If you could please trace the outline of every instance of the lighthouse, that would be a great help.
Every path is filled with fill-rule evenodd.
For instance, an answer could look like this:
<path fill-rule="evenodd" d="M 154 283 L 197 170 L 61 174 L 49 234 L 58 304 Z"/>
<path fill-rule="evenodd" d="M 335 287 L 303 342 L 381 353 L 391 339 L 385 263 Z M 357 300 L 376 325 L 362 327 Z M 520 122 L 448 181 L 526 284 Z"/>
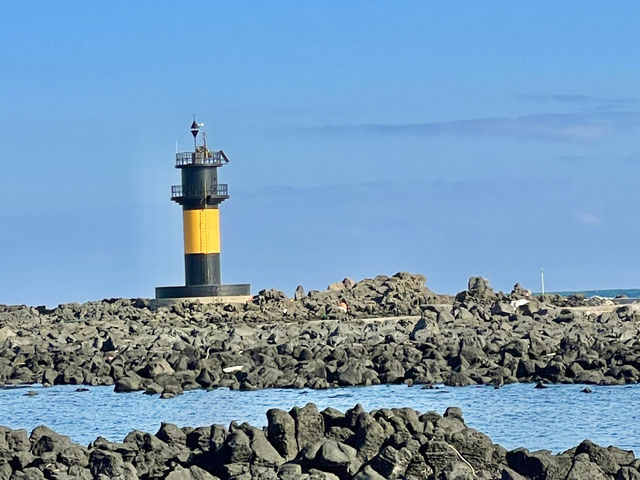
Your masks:
<path fill-rule="evenodd" d="M 176 300 L 197 299 L 204 302 L 211 301 L 237 300 L 250 295 L 250 284 L 222 284 L 220 266 L 221 243 L 220 226 L 220 205 L 229 198 L 228 184 L 218 183 L 218 169 L 230 162 L 222 150 L 218 151 L 209 150 L 203 124 L 195 122 L 195 116 L 190 128 L 193 137 L 194 151 L 176 153 L 175 167 L 181 171 L 181 185 L 171 186 L 171 200 L 182 206 L 185 274 L 185 286 L 156 287 L 156 299 Z"/>

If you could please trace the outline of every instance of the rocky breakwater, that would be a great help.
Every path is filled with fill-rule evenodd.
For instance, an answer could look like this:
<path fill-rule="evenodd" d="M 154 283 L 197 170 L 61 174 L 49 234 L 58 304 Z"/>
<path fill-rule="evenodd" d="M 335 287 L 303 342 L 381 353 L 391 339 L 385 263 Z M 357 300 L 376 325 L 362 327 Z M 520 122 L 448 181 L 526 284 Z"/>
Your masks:
<path fill-rule="evenodd" d="M 244 306 L 185 304 L 151 310 L 146 299 L 118 299 L 82 304 L 67 304 L 51 310 L 43 307 L 0 306 L 0 383 L 22 383 L 114 385 L 117 391 L 143 390 L 170 398 L 186 389 L 225 387 L 239 390 L 271 387 L 318 388 L 386 383 L 431 384 L 444 382 L 450 385 L 501 384 L 519 381 L 571 382 L 594 384 L 620 384 L 640 381 L 639 314 L 634 306 L 585 307 L 579 298 L 571 301 L 581 306 L 566 307 L 557 297 L 534 298 L 518 285 L 509 295 L 493 291 L 486 281 L 477 277 L 470 279 L 468 289 L 453 297 L 437 295 L 425 287 L 425 276 L 400 273 L 391 277 L 381 276 L 355 283 L 347 279 L 323 291 L 304 293 L 300 287 L 292 299 L 275 290 L 263 290 Z"/>
<path fill-rule="evenodd" d="M 26 431 L 0 427 L 0 480 L 114 479 L 119 480 L 155 479 L 178 480 L 251 479 L 278 480 L 376 480 L 389 479 L 420 480 L 470 480 L 474 479 L 533 480 L 632 480 L 640 478 L 639 462 L 631 452 L 612 447 L 604 448 L 586 440 L 576 447 L 557 455 L 544 451 L 531 452 L 522 448 L 509 451 L 494 443 L 485 435 L 466 426 L 460 409 L 449 407 L 442 416 L 435 412 L 420 413 L 410 408 L 383 409 L 367 412 L 359 405 L 343 413 L 331 408 L 319 412 L 313 403 L 302 408 L 294 407 L 291 411 L 271 410 L 267 412 L 268 426 L 262 429 L 246 424 L 232 423 L 229 428 L 219 425 L 194 428 L 163 424 L 155 435 L 138 431 L 131 431 L 121 444 L 99 438 L 85 448 L 45 427 L 36 427 L 28 438 Z"/>

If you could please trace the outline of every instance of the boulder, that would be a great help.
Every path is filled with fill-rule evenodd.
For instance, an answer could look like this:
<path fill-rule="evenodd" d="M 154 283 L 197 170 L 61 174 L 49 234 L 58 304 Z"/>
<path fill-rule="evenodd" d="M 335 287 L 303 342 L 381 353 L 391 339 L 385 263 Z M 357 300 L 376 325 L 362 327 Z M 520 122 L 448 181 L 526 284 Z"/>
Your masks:
<path fill-rule="evenodd" d="M 474 385 L 477 383 L 464 373 L 460 372 L 451 372 L 447 377 L 444 382 L 445 385 L 450 386 L 457 386 L 455 387 L 464 386 Z"/>
<path fill-rule="evenodd" d="M 531 296 L 531 291 L 528 290 L 523 287 L 518 283 L 516 283 L 513 288 L 513 289 L 509 295 L 512 300 L 523 299 L 529 299 Z"/>
<path fill-rule="evenodd" d="M 385 478 L 397 478 L 402 476 L 406 470 L 414 454 L 409 449 L 405 448 L 397 449 L 389 445 L 384 447 L 383 447 L 379 454 L 371 460 L 370 464 L 373 469 Z"/>
<path fill-rule="evenodd" d="M 16 471 L 11 475 L 10 480 L 44 480 L 46 478 L 41 470 L 32 466 L 21 471 Z"/>
<path fill-rule="evenodd" d="M 159 439 L 170 445 L 175 445 L 186 446 L 186 435 L 183 430 L 179 428 L 175 425 L 168 423 L 162 422 L 160 428 L 155 436 Z"/>
<path fill-rule="evenodd" d="M 443 417 L 449 417 L 458 419 L 463 421 L 463 414 L 462 410 L 458 407 L 448 407 L 445 411 L 443 415 Z"/>
<path fill-rule="evenodd" d="M 468 286 L 467 291 L 471 297 L 480 300 L 490 301 L 494 301 L 497 297 L 495 293 L 489 284 L 488 280 L 481 277 L 471 277 L 468 282 Z"/>
<path fill-rule="evenodd" d="M 583 454 L 587 455 L 587 460 L 599 466 L 604 475 L 615 476 L 620 467 L 618 460 L 614 455 L 611 450 L 602 447 L 588 440 L 585 440 L 579 444 L 575 452 L 576 456 Z M 633 460 L 628 457 L 623 460 L 625 463 Z"/>
<path fill-rule="evenodd" d="M 627 466 L 623 466 L 618 472 L 616 476 L 616 480 L 640 480 L 640 472 L 635 468 Z"/>
<path fill-rule="evenodd" d="M 298 301 L 302 300 L 306 297 L 304 289 L 302 285 L 298 285 L 295 291 L 294 296 L 294 300 Z"/>
<path fill-rule="evenodd" d="M 294 458 L 297 454 L 298 450 L 296 436 L 296 425 L 293 417 L 283 410 L 275 409 L 271 409 L 267 411 L 267 437 L 270 442 L 284 459 L 288 461 Z"/>
<path fill-rule="evenodd" d="M 7 326 L 3 326 L 5 327 L 0 328 L 0 345 L 4 343 L 8 338 L 15 337 L 16 333 Z"/>
<path fill-rule="evenodd" d="M 526 478 L 515 471 L 507 467 L 506 467 L 502 470 L 500 479 L 503 480 L 527 480 L 527 478 Z"/>
<path fill-rule="evenodd" d="M 564 480 L 607 480 L 613 477 L 606 475 L 598 465 L 590 461 L 588 454 L 579 454 L 574 457 L 570 470 Z"/>
<path fill-rule="evenodd" d="M 290 412 L 291 417 L 295 420 L 297 449 L 300 450 L 308 445 L 316 442 L 324 437 L 324 420 L 322 416 L 318 411 L 316 405 L 312 403 L 308 403 L 304 408 L 294 407 Z"/>
<path fill-rule="evenodd" d="M 117 392 L 130 392 L 134 391 L 141 390 L 142 387 L 141 378 L 132 373 L 128 375 L 119 379 L 115 384 L 114 391 Z"/>
<path fill-rule="evenodd" d="M 32 432 L 30 437 L 31 449 L 31 453 L 36 456 L 42 456 L 42 454 L 49 452 L 56 453 L 56 454 L 70 447 L 71 445 L 70 437 L 61 435 L 57 433 L 45 426 L 37 426 Z"/>
<path fill-rule="evenodd" d="M 251 445 L 251 441 L 245 432 L 238 428 L 234 428 L 226 438 L 222 447 L 221 446 L 222 459 L 225 464 L 233 464 L 237 463 L 242 464 L 248 464 L 252 459 L 254 455 Z"/>
<path fill-rule="evenodd" d="M 249 432 L 251 450 L 253 451 L 252 464 L 268 467 L 278 467 L 286 461 L 283 458 L 268 440 L 263 431 L 256 428 L 251 428 Z"/>
<path fill-rule="evenodd" d="M 311 469 L 307 472 L 309 476 L 309 480 L 341 480 L 338 476 L 332 473 L 316 469 Z"/>
<path fill-rule="evenodd" d="M 420 342 L 424 342 L 436 336 L 440 335 L 440 329 L 437 322 L 437 315 L 432 312 L 423 312 L 422 316 L 416 323 L 409 336 L 410 340 Z"/>
<path fill-rule="evenodd" d="M 152 360 L 143 368 L 138 372 L 139 375 L 146 378 L 155 378 L 161 375 L 169 374 L 168 375 L 175 373 L 174 368 L 170 365 L 168 361 L 162 358 L 157 358 Z"/>
<path fill-rule="evenodd" d="M 303 458 L 311 468 L 317 468 L 327 472 L 333 473 L 342 478 L 353 475 L 359 468 L 362 462 L 357 459 L 357 455 L 355 449 L 341 442 L 328 439 L 322 439 L 317 444 L 306 446 Z"/>
<path fill-rule="evenodd" d="M 506 459 L 509 467 L 525 477 L 533 479 L 548 479 L 553 480 L 566 478 L 571 466 L 571 461 L 568 457 L 554 456 L 547 451 L 530 452 L 526 449 L 520 448 L 506 453 Z"/>
<path fill-rule="evenodd" d="M 178 465 L 174 469 L 173 468 L 165 478 L 165 480 L 219 480 L 218 477 L 215 477 L 205 470 L 196 466 L 192 466 L 188 468 L 188 469 Z"/>
<path fill-rule="evenodd" d="M 118 453 L 111 451 L 96 449 L 90 454 L 89 463 L 90 470 L 93 476 L 96 477 L 103 475 L 110 479 L 129 480 L 137 480 L 138 476 L 132 465 L 123 461 L 122 456 Z"/>
<path fill-rule="evenodd" d="M 356 417 L 354 429 L 355 437 L 353 445 L 356 449 L 358 453 L 358 457 L 365 462 L 370 460 L 377 455 L 386 437 L 384 429 L 375 419 L 371 414 L 364 412 Z"/>
<path fill-rule="evenodd" d="M 374 470 L 370 465 L 365 465 L 362 470 L 353 477 L 353 480 L 385 480 L 386 478 Z M 427 478 L 426 476 L 422 478 Z"/>
<path fill-rule="evenodd" d="M 445 442 L 441 440 L 434 440 L 427 443 L 421 447 L 420 452 L 429 466 L 433 471 L 436 478 L 443 472 L 454 464 L 459 462 L 459 457 L 451 447 Z"/>

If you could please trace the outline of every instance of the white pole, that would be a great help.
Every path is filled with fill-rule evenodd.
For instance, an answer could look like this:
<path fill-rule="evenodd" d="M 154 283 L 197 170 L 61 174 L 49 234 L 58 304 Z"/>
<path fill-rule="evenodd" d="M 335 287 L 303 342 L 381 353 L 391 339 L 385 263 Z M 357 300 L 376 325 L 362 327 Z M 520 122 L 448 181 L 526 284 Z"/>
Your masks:
<path fill-rule="evenodd" d="M 544 276 L 544 271 L 542 267 L 541 269 L 541 277 L 542 295 L 546 294 L 545 293 Z"/>

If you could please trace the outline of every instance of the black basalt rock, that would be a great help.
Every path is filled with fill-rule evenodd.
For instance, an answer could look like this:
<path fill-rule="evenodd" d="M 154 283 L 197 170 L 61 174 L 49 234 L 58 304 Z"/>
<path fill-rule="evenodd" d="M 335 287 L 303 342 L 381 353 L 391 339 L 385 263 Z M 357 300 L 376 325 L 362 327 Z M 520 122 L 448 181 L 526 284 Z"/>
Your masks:
<path fill-rule="evenodd" d="M 316 479 L 342 480 L 419 479 L 437 480 L 444 479 L 569 480 L 622 480 L 638 478 L 640 461 L 630 452 L 612 447 L 604 448 L 587 440 L 558 456 L 546 451 L 531 452 L 523 448 L 507 452 L 484 435 L 466 426 L 460 408 L 449 407 L 442 416 L 434 412 L 420 413 L 408 408 L 381 409 L 368 412 L 358 405 L 343 414 L 331 408 L 319 413 L 313 404 L 291 410 L 295 415 L 279 410 L 270 410 L 266 430 L 243 424 L 232 423 L 228 430 L 219 425 L 191 428 L 162 423 L 157 435 L 132 430 L 122 443 L 114 443 L 98 437 L 87 449 L 45 427 L 37 427 L 27 439 L 26 432 L 0 428 L 0 478 L 17 479 L 109 479 L 128 480 L 147 479 L 194 480 L 265 479 L 281 480 Z M 298 440 L 305 444 L 297 451 Z"/>

